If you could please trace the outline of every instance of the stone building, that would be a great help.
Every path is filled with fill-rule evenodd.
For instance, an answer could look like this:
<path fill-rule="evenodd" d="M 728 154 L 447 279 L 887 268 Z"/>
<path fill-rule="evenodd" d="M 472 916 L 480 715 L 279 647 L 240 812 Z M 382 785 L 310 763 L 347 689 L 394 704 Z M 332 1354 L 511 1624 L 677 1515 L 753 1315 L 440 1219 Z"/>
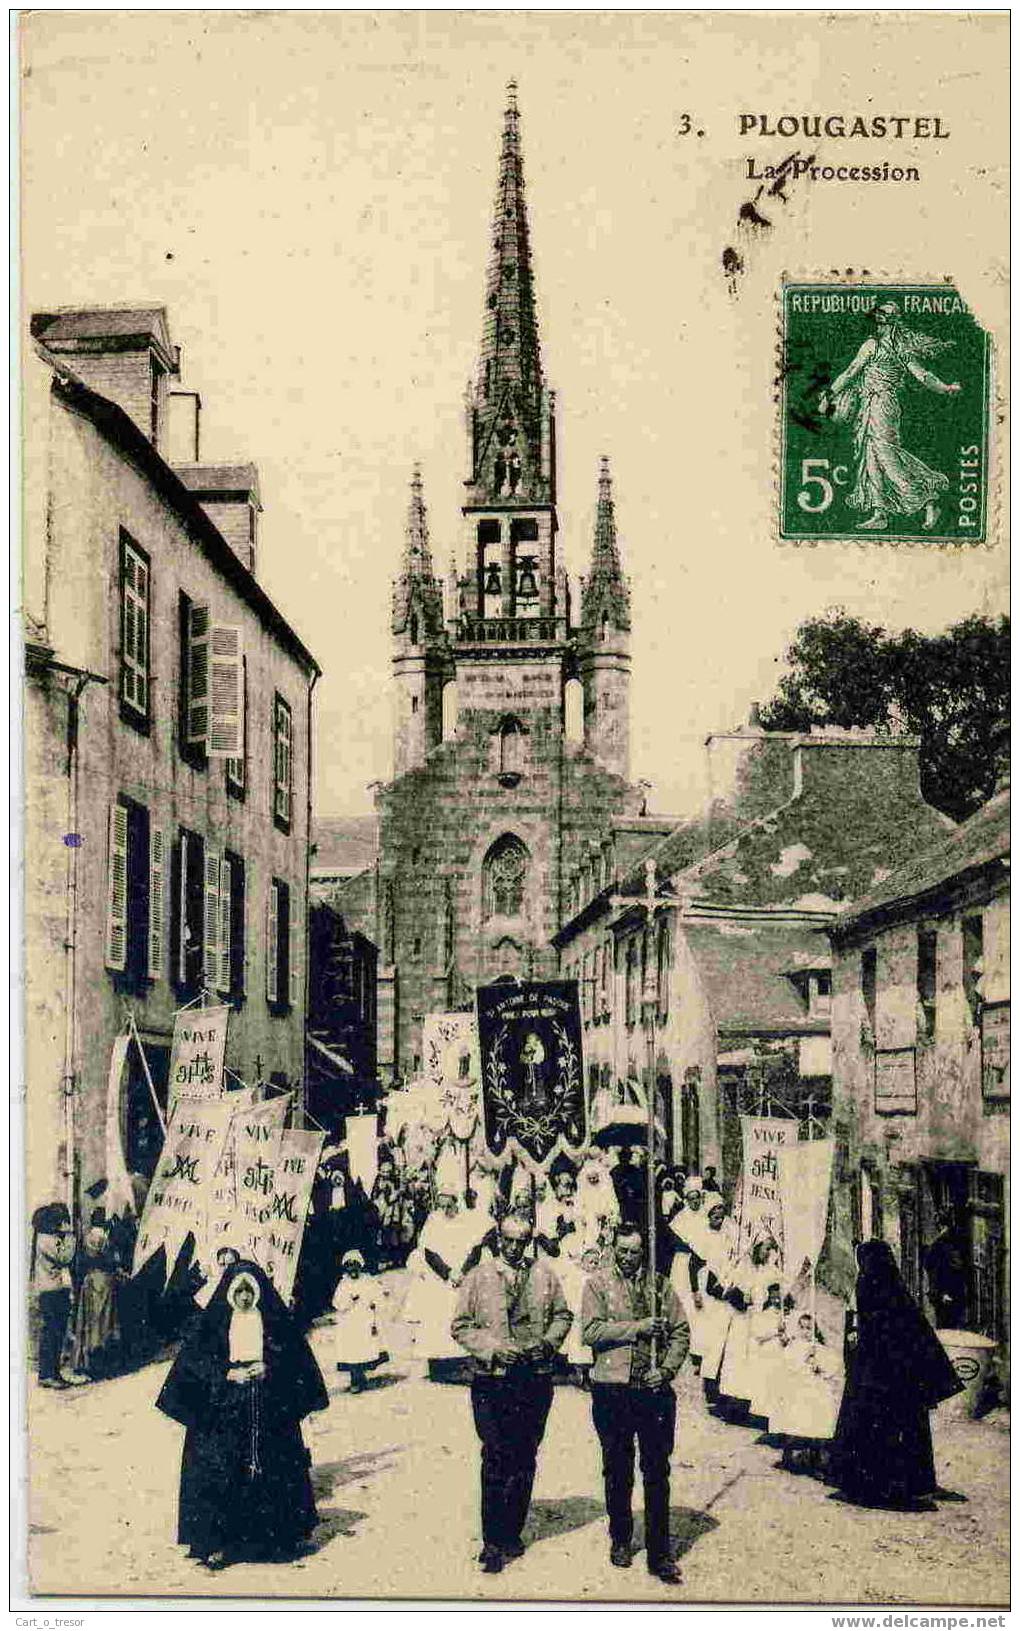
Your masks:
<path fill-rule="evenodd" d="M 173 1011 L 206 992 L 232 1006 L 225 1064 L 242 1079 L 300 1086 L 303 1078 L 311 702 L 319 666 L 254 577 L 259 506 L 257 477 L 252 465 L 174 468 L 166 461 L 168 392 L 181 367 L 162 307 L 49 312 L 34 317 L 26 367 L 23 598 L 26 630 L 25 791 L 26 1044 L 29 1201 L 77 1196 L 105 1172 L 111 1141 L 119 1137 L 129 1168 L 150 1172 L 159 1152 L 158 1122 L 138 1049 L 132 1045 L 122 1081 L 107 1093 L 112 1045 L 133 1013 L 159 1103 L 165 1107 Z"/>
<path fill-rule="evenodd" d="M 379 1062 L 383 1074 L 413 1074 L 421 1055 L 421 1019 L 427 1012 L 469 1006 L 476 985 L 504 974 L 552 976 L 558 959 L 550 942 L 562 916 L 565 881 L 587 845 L 612 817 L 639 813 L 643 794 L 629 782 L 630 597 L 620 562 L 609 465 L 602 465 L 591 559 L 575 621 L 558 544 L 555 401 L 544 377 L 538 337 L 516 100 L 512 86 L 504 120 L 480 356 L 467 396 L 467 457 L 460 560 L 441 581 L 433 563 L 421 476 L 414 472 L 404 548 L 392 604 L 395 778 L 378 790 L 380 862 L 338 895 L 338 907 L 380 945 Z M 570 729 L 571 706 L 577 704 L 578 728 Z"/>
<path fill-rule="evenodd" d="M 652 1076 L 667 1151 L 695 1171 L 712 1164 L 729 1187 L 740 1167 L 739 1115 L 768 1113 L 825 1123 L 831 1105 L 831 955 L 824 932 L 844 901 L 872 885 L 889 865 L 943 834 L 950 824 L 919 795 L 917 741 L 857 732 L 767 733 L 753 726 L 707 739 L 710 803 L 704 817 L 681 825 L 623 859 L 612 826 L 589 849 L 570 883 L 566 918 L 555 939 L 564 973 L 581 981 L 586 1057 L 592 1090 L 643 1100 Z M 649 877 L 655 894 L 652 925 L 644 901 Z"/>
<path fill-rule="evenodd" d="M 931 1299 L 929 1251 L 946 1216 L 961 1260 L 960 1303 L 952 1322 L 1002 1341 L 1008 1333 L 1009 1018 L 1010 799 L 1005 789 L 956 830 L 883 876 L 874 888 L 843 911 L 830 928 L 833 951 L 833 1110 L 841 1155 L 834 1196 L 830 1257 L 845 1286 L 853 1277 L 853 1241 L 877 1236 L 890 1241 L 914 1295 Z"/>

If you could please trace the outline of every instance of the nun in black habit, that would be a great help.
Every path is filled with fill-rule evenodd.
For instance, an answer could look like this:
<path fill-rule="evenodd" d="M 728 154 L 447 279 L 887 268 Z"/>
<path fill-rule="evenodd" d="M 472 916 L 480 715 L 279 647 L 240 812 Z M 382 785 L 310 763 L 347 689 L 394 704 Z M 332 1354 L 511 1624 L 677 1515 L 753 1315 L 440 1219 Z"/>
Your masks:
<path fill-rule="evenodd" d="M 848 1324 L 845 1387 L 830 1454 L 830 1480 L 851 1500 L 864 1506 L 927 1507 L 938 1491 L 934 1463 L 929 1412 L 963 1386 L 938 1338 L 907 1289 L 888 1243 L 872 1240 L 857 1247 L 856 1315 Z"/>
<path fill-rule="evenodd" d="M 301 1423 L 308 1414 L 328 1407 L 328 1395 L 318 1366 L 304 1337 L 263 1270 L 252 1262 L 241 1261 L 228 1267 L 209 1305 L 191 1327 L 156 1402 L 159 1409 L 186 1428 L 181 1468 L 177 1540 L 208 1567 L 219 1568 L 237 1560 L 280 1560 L 295 1556 L 316 1526 L 317 1517 Z"/>

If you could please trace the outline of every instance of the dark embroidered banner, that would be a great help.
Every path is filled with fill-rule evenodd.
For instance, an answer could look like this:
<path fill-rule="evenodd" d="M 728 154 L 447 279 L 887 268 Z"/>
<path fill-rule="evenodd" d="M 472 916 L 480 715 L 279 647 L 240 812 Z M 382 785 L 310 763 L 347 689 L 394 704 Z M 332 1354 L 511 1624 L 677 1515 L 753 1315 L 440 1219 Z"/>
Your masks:
<path fill-rule="evenodd" d="M 546 1169 L 558 1154 L 577 1155 L 588 1143 L 587 1109 L 583 1073 L 581 1026 L 577 981 L 502 981 L 477 989 L 477 1004 L 485 1141 L 490 1152 L 498 1158 L 514 1152 L 531 1167 Z"/>

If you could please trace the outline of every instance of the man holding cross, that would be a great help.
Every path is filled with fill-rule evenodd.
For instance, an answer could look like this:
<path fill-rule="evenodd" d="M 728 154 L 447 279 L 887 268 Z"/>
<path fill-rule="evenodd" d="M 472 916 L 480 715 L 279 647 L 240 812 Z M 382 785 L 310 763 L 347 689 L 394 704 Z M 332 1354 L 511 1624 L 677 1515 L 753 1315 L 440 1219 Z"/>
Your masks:
<path fill-rule="evenodd" d="M 649 1272 L 642 1234 L 637 1226 L 623 1222 L 616 1231 L 612 1264 L 591 1274 L 583 1290 L 581 1318 L 583 1340 L 595 1352 L 591 1380 L 593 1422 L 601 1444 L 605 1495 L 611 1539 L 610 1560 L 615 1567 L 628 1568 L 632 1562 L 634 1446 L 637 1441 L 644 1486 L 645 1536 L 648 1572 L 668 1584 L 682 1584 L 682 1576 L 669 1551 L 669 1463 L 675 1435 L 676 1403 L 672 1382 L 689 1350 L 689 1328 L 669 1280 Z"/>

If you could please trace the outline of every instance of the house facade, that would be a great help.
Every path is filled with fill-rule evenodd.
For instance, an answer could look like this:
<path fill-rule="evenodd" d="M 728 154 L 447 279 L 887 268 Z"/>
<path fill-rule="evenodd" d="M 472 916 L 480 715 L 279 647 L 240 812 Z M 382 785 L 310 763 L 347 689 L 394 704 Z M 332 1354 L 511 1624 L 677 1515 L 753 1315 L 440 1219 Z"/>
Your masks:
<path fill-rule="evenodd" d="M 831 1114 L 831 954 L 824 931 L 845 901 L 880 875 L 892 857 L 909 855 L 950 825 L 920 798 L 916 741 L 854 732 L 768 733 L 751 726 L 708 740 L 710 804 L 703 818 L 673 828 L 608 875 L 604 860 L 614 852 L 609 830 L 571 880 L 568 916 L 555 938 L 563 972 L 580 980 L 590 1089 L 643 1103 L 651 1080 L 665 1153 L 696 1172 L 711 1164 L 728 1190 L 740 1171 L 740 1114 L 777 1114 L 820 1127 Z"/>
<path fill-rule="evenodd" d="M 24 606 L 25 610 L 25 987 L 29 1201 L 60 1197 L 74 1201 L 105 1172 L 112 1139 L 120 1138 L 128 1169 L 150 1174 L 159 1153 L 174 1012 L 190 1002 L 230 1004 L 226 1064 L 238 1079 L 301 1088 L 304 1072 L 305 959 L 312 692 L 319 666 L 253 575 L 259 507 L 256 473 L 251 465 L 173 468 L 165 459 L 169 387 L 181 368 L 162 307 L 40 313 L 33 319 L 25 402 Z M 121 1080 L 109 1082 L 112 1047 L 131 1017 L 145 1052 L 131 1045 Z"/>
<path fill-rule="evenodd" d="M 833 1115 L 843 1158 L 836 1177 L 829 1258 L 845 1284 L 853 1278 L 853 1243 L 863 1238 L 884 1238 L 892 1244 L 909 1287 L 934 1314 L 931 1248 L 947 1221 L 959 1261 L 958 1323 L 1002 1342 L 1008 1333 L 1009 1099 L 1010 974 L 1009 969 L 1009 791 L 1004 790 L 958 828 L 896 869 L 838 917 L 829 929 L 833 948 Z"/>

